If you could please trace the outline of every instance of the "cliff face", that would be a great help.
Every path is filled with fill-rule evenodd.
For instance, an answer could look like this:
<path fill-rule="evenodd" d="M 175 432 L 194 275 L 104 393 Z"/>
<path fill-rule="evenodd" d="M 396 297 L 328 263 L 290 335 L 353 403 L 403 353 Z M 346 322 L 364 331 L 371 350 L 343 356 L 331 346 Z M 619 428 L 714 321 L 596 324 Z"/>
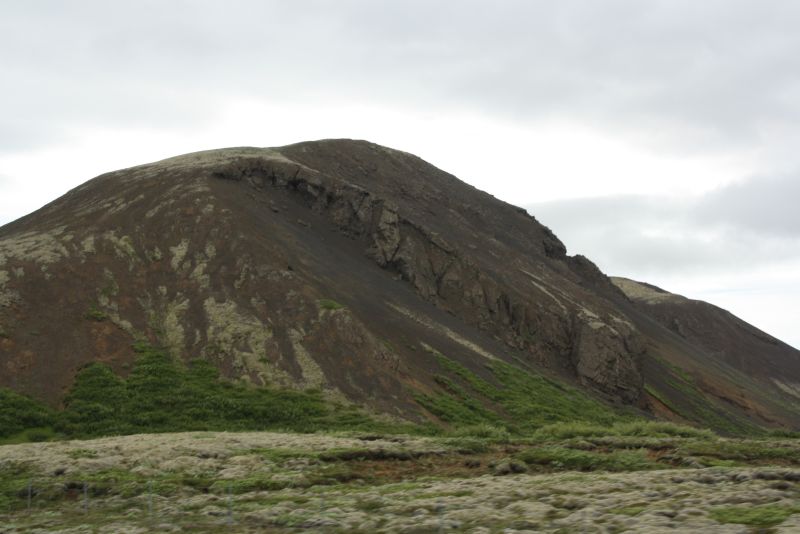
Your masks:
<path fill-rule="evenodd" d="M 368 404 L 380 411 L 416 418 L 426 415 L 415 402 L 416 393 L 436 390 L 431 352 L 444 353 L 480 375 L 487 361 L 497 359 L 537 369 L 585 386 L 610 401 L 646 406 L 643 383 L 652 337 L 643 333 L 634 304 L 586 258 L 567 256 L 563 243 L 523 210 L 502 202 L 411 155 L 366 142 L 333 140 L 293 145 L 275 149 L 235 148 L 190 154 L 97 177 L 40 210 L 0 229 L 0 383 L 57 404 L 77 369 L 89 361 L 105 361 L 124 374 L 134 357 L 130 344 L 138 338 L 166 347 L 179 358 L 203 357 L 217 363 L 227 377 L 263 384 L 323 389 L 332 397 Z"/>

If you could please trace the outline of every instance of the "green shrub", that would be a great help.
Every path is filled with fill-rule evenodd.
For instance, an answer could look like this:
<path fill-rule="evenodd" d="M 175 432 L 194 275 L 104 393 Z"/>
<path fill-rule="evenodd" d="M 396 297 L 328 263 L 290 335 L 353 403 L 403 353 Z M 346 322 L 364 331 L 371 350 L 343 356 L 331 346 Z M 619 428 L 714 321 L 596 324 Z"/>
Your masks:
<path fill-rule="evenodd" d="M 613 426 L 603 426 L 582 422 L 561 422 L 543 426 L 536 430 L 532 437 L 537 440 L 542 441 L 557 441 L 579 437 L 583 438 L 588 437 L 594 437 L 616 435 L 612 433 Z"/>
<path fill-rule="evenodd" d="M 27 428 L 44 426 L 55 420 L 59 431 L 70 437 L 92 437 L 111 434 L 203 430 L 233 431 L 242 430 L 284 430 L 300 432 L 343 429 L 369 431 L 430 433 L 430 429 L 421 426 L 376 421 L 356 407 L 331 405 L 325 401 L 321 391 L 301 391 L 256 387 L 248 384 L 234 383 L 221 379 L 217 367 L 204 360 L 193 360 L 186 364 L 175 359 L 162 350 L 140 342 L 133 346 L 138 356 L 127 379 L 120 378 L 105 364 L 93 363 L 80 370 L 64 402 L 66 409 L 55 415 L 33 401 L 8 391 L 0 390 L 0 421 L 4 430 L 17 433 Z"/>
<path fill-rule="evenodd" d="M 16 435 L 28 429 L 50 427 L 54 421 L 54 412 L 43 404 L 28 397 L 14 392 L 5 388 L 0 388 L 0 439 Z"/>
<path fill-rule="evenodd" d="M 86 313 L 84 317 L 87 319 L 99 322 L 101 322 L 107 319 L 108 315 L 104 312 L 95 306 L 91 306 L 89 310 Z"/>
<path fill-rule="evenodd" d="M 327 310 L 336 310 L 344 308 L 343 305 L 331 299 L 320 299 L 318 302 L 319 308 Z"/>
<path fill-rule="evenodd" d="M 124 411 L 128 408 L 128 395 L 125 382 L 112 371 L 106 364 L 92 363 L 80 370 L 76 376 L 74 384 L 64 400 L 65 410 L 59 415 L 58 429 L 69 435 L 84 436 L 125 433 L 128 428 Z"/>
<path fill-rule="evenodd" d="M 490 449 L 487 441 L 479 439 L 464 437 L 459 438 L 451 438 L 446 441 L 447 445 L 451 447 L 461 454 L 478 454 L 486 452 Z"/>
<path fill-rule="evenodd" d="M 544 426 L 540 428 L 533 434 L 533 438 L 539 441 L 558 441 L 567 439 L 612 436 L 651 437 L 652 438 L 677 437 L 705 439 L 711 439 L 717 437 L 714 433 L 708 430 L 662 422 L 641 420 L 642 421 L 619 422 L 609 425 L 601 425 L 582 422 L 562 422 Z"/>
<path fill-rule="evenodd" d="M 781 438 L 800 439 L 800 431 L 791 430 L 784 428 L 782 429 L 772 429 L 768 431 L 767 436 L 774 438 Z"/>
<path fill-rule="evenodd" d="M 505 443 L 510 441 L 511 436 L 507 429 L 486 423 L 455 428 L 448 434 L 454 437 L 465 437 L 480 438 L 497 443 Z"/>
<path fill-rule="evenodd" d="M 661 421 L 632 421 L 630 422 L 618 423 L 614 425 L 614 429 L 617 435 L 628 436 L 659 437 L 676 437 L 706 439 L 712 439 L 718 437 L 715 433 L 708 429 L 704 429 Z"/>
<path fill-rule="evenodd" d="M 680 445 L 677 450 L 679 454 L 687 456 L 700 456 L 730 460 L 746 461 L 783 459 L 798 462 L 798 456 L 796 448 L 787 446 L 778 446 L 768 441 L 754 440 L 750 441 L 728 440 L 721 439 L 713 441 L 688 441 Z"/>
<path fill-rule="evenodd" d="M 651 469 L 657 465 L 649 460 L 645 450 L 633 451 L 615 451 L 608 454 L 560 447 L 544 447 L 529 449 L 518 454 L 518 458 L 528 464 L 536 464 L 558 469 L 588 471 L 602 470 L 607 471 L 631 471 Z"/>
<path fill-rule="evenodd" d="M 771 505 L 739 507 L 732 506 L 712 509 L 709 515 L 715 520 L 721 523 L 728 523 L 741 524 L 759 527 L 770 527 L 775 526 L 783 522 L 792 515 L 800 512 L 800 506 L 791 506 Z"/>
<path fill-rule="evenodd" d="M 50 440 L 54 438 L 56 434 L 51 427 L 41 427 L 35 428 L 26 429 L 22 434 L 27 442 L 45 442 Z"/>

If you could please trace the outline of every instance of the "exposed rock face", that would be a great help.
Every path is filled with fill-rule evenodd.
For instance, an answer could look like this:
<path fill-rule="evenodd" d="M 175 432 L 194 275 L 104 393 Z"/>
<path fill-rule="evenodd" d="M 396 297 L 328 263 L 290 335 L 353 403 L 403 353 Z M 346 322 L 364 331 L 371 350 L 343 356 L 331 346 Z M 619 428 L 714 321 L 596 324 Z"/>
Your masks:
<path fill-rule="evenodd" d="M 216 362 L 227 376 L 261 384 L 321 388 L 334 397 L 368 404 L 381 411 L 418 417 L 413 392 L 433 389 L 432 362 L 424 347 L 432 347 L 479 373 L 488 357 L 521 362 L 587 386 L 610 400 L 633 404 L 643 395 L 643 369 L 652 347 L 629 300 L 587 258 L 566 256 L 566 248 L 549 230 L 524 211 L 477 190 L 412 155 L 364 142 L 336 140 L 297 144 L 277 149 L 238 148 L 195 153 L 97 177 L 33 214 L 0 228 L 0 383 L 57 403 L 78 367 L 90 361 L 102 359 L 123 373 L 134 357 L 130 343 L 139 338 L 167 347 L 179 358 L 203 357 Z"/>
<path fill-rule="evenodd" d="M 540 352 L 550 364 L 572 368 L 582 382 L 625 402 L 633 402 L 639 397 L 642 381 L 637 362 L 643 350 L 634 329 L 625 320 L 613 317 L 616 326 L 607 325 L 603 318 L 567 296 L 565 304 L 534 282 L 526 291 L 508 283 L 507 273 L 486 271 L 474 260 L 476 244 L 447 240 L 454 232 L 444 227 L 440 233 L 411 219 L 415 206 L 401 200 L 403 207 L 388 199 L 396 186 L 413 188 L 414 182 L 407 176 L 444 175 L 415 158 L 370 145 L 359 145 L 357 151 L 348 146 L 349 152 L 368 152 L 365 158 L 375 159 L 373 151 L 399 165 L 403 174 L 387 177 L 396 181 L 383 183 L 376 194 L 367 190 L 371 183 L 351 178 L 360 175 L 358 166 L 331 176 L 310 167 L 327 168 L 316 159 L 295 165 L 259 158 L 242 160 L 215 172 L 215 176 L 234 181 L 244 181 L 257 190 L 279 187 L 299 193 L 301 201 L 311 210 L 324 216 L 344 234 L 363 242 L 367 257 L 372 258 L 379 266 L 411 284 L 418 295 L 517 349 Z M 525 223 L 540 236 L 536 254 L 544 261 L 564 261 L 566 257 L 564 245 L 546 229 L 525 214 L 506 205 L 496 206 L 515 218 L 526 217 Z M 609 285 L 606 277 L 587 260 L 578 258 L 573 262 L 589 275 L 586 283 Z M 301 162 L 311 153 L 312 157 L 331 156 L 314 145 L 286 148 L 285 153 Z M 416 204 L 433 201 L 447 206 L 451 192 L 444 187 L 429 198 L 412 196 L 408 189 L 404 196 Z M 543 294 L 559 302 L 558 313 L 542 312 L 532 305 Z M 456 222 L 462 227 L 467 220 L 470 204 L 461 203 L 448 209 L 462 220 Z M 552 346 L 543 350 L 531 341 L 536 332 Z M 523 278 L 542 278 L 521 268 Z M 479 237 L 481 228 L 473 227 L 473 236 Z M 347 159 L 337 161 L 340 170 Z M 569 354 L 575 355 L 572 360 L 564 358 Z M 449 185 L 465 188 L 457 182 Z M 437 214 L 431 205 L 429 213 Z M 531 265 L 531 271 L 542 269 Z"/>
<path fill-rule="evenodd" d="M 639 360 L 628 355 L 642 356 L 645 351 L 643 343 L 631 325 L 620 321 L 617 325 L 611 326 L 604 323 L 587 321 L 580 323 L 576 330 L 573 358 L 577 373 L 583 383 L 612 392 L 619 398 L 630 403 L 638 399 L 643 382 L 642 376 L 636 363 Z"/>

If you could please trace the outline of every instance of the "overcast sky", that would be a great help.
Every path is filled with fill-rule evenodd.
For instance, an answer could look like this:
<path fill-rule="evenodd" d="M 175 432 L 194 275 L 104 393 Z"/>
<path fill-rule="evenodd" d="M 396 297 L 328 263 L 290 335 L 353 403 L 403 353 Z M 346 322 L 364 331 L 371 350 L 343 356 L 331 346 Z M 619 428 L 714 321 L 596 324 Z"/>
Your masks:
<path fill-rule="evenodd" d="M 237 145 L 273 146 L 326 137 L 362 138 L 411 152 L 504 200 L 524 206 L 557 233 L 572 253 L 586 254 L 609 274 L 646 280 L 665 289 L 716 303 L 795 346 L 800 348 L 800 210 L 800 1 L 679 0 L 361 1 L 64 1 L 7 0 L 0 9 L 0 225 L 22 216 L 99 173 L 191 151 Z"/>

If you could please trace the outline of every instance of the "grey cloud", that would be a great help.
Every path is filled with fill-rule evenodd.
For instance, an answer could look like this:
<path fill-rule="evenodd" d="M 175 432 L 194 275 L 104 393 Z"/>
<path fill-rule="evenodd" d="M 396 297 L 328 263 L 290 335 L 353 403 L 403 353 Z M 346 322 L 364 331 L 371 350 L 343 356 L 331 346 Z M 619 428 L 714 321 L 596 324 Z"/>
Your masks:
<path fill-rule="evenodd" d="M 776 177 L 755 177 L 745 182 L 718 189 L 698 198 L 689 200 L 641 196 L 620 196 L 556 201 L 528 206 L 528 210 L 556 233 L 573 253 L 582 253 L 596 261 L 605 271 L 613 274 L 631 272 L 660 274 L 747 271 L 757 267 L 800 259 L 800 216 L 795 205 L 800 195 L 800 182 L 795 174 Z"/>
<path fill-rule="evenodd" d="M 348 101 L 367 100 L 398 107 L 433 110 L 454 107 L 477 109 L 523 121 L 559 116 L 635 133 L 641 142 L 672 144 L 687 149 L 758 141 L 759 125 L 767 121 L 798 122 L 798 61 L 800 5 L 794 2 L 651 0 L 567 0 L 559 2 L 510 0 L 500 3 L 470 0 L 446 2 L 299 1 L 293 2 L 156 2 L 116 3 L 86 0 L 74 2 L 27 2 L 5 6 L 0 28 L 0 59 L 15 83 L 2 84 L 0 99 L 16 103 L 8 109 L 42 130 L 63 124 L 109 124 L 125 126 L 144 122 L 178 128 L 214 112 L 226 96 L 240 95 L 267 100 L 319 100 L 333 105 Z"/>
<path fill-rule="evenodd" d="M 731 185 L 706 196 L 699 201 L 690 214 L 699 223 L 722 224 L 742 230 L 754 232 L 761 235 L 773 235 L 800 238 L 800 173 L 779 176 L 754 178 L 740 184 Z"/>

